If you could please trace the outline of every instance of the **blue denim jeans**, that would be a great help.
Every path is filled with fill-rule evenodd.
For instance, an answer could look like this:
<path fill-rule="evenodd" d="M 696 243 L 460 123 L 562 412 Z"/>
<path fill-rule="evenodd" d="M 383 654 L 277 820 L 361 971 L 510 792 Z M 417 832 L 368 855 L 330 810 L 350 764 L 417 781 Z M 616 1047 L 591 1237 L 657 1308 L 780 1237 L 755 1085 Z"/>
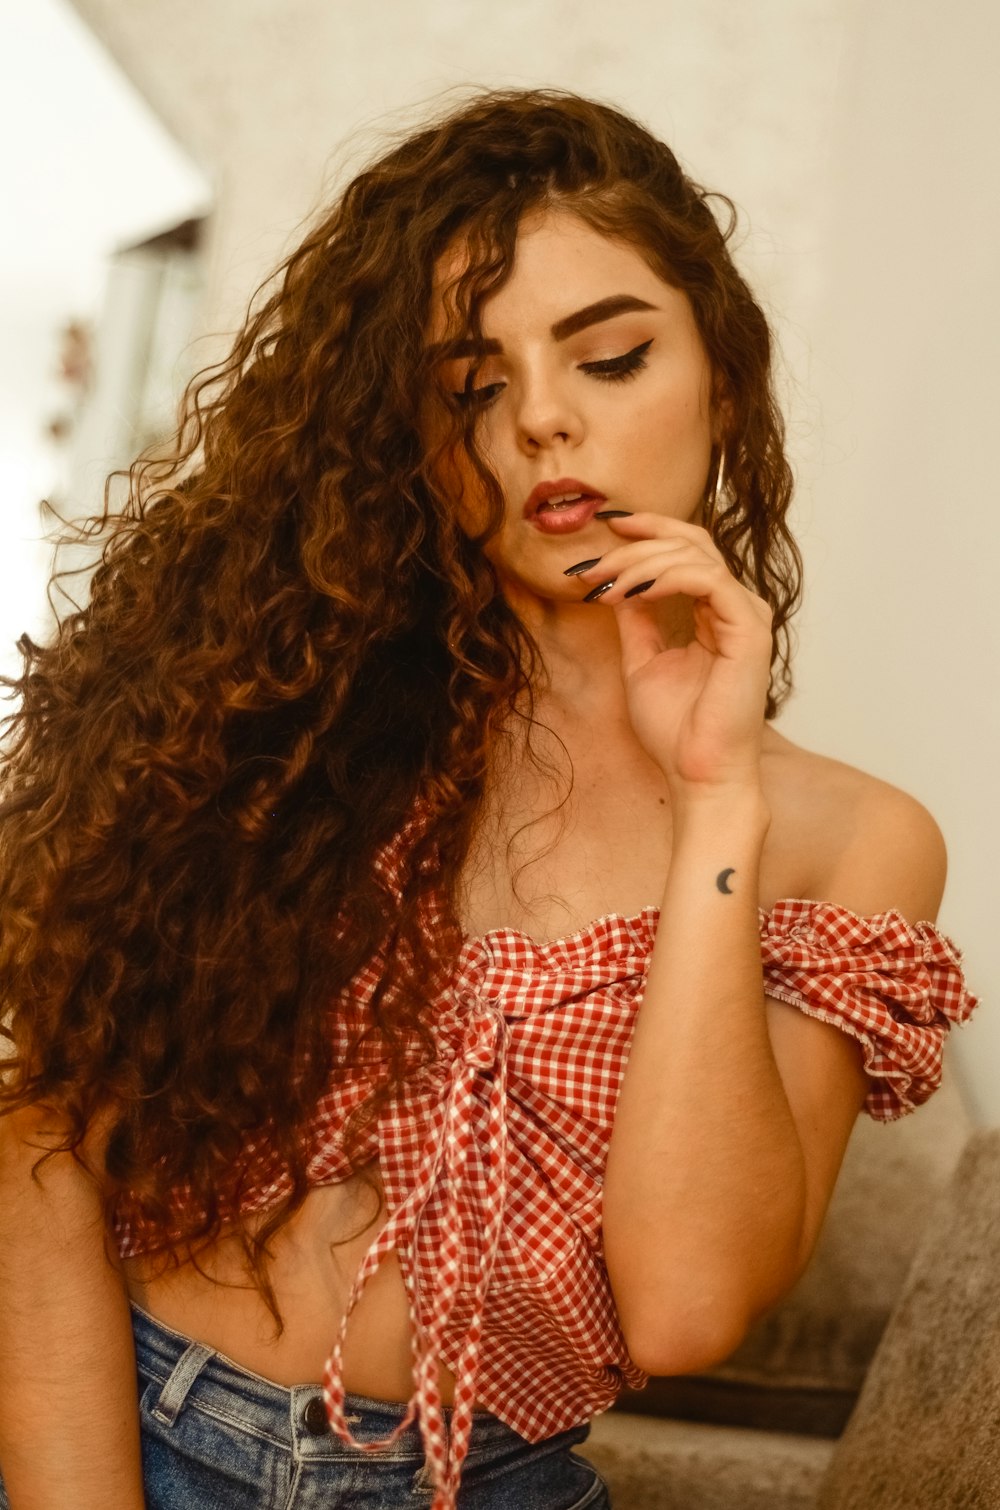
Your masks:
<path fill-rule="evenodd" d="M 163 1326 L 133 1305 L 141 1424 L 143 1471 L 147 1510 L 403 1510 L 422 1510 L 432 1504 L 433 1489 L 416 1420 L 383 1455 L 366 1454 L 345 1444 L 326 1427 L 317 1386 L 283 1388 L 241 1369 L 221 1355 Z M 459 1510 L 611 1510 L 606 1485 L 591 1465 L 570 1451 L 590 1434 L 586 1423 L 532 1445 L 488 1412 L 476 1411 L 458 1498 Z M 344 1406 L 352 1432 L 361 1441 L 386 1437 L 405 1414 L 405 1406 L 348 1394 Z M 0 1482 L 0 1508 L 8 1504 Z"/>

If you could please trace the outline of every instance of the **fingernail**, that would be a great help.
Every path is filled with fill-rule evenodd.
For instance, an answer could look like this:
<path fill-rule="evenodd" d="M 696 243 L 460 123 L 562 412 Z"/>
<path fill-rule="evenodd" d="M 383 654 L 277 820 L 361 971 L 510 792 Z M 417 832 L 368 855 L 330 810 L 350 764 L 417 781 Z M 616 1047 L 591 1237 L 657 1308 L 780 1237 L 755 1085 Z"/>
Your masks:
<path fill-rule="evenodd" d="M 585 595 L 583 602 L 590 602 L 594 601 L 615 585 L 615 578 L 596 587 Z"/>
<path fill-rule="evenodd" d="M 592 517 L 596 519 L 605 519 L 627 517 L 632 517 L 632 511 L 628 511 L 617 509 L 612 509 L 596 512 Z"/>
<path fill-rule="evenodd" d="M 564 575 L 571 576 L 584 572 L 598 563 L 601 558 L 597 557 L 579 562 L 564 571 Z"/>
<path fill-rule="evenodd" d="M 643 592 L 654 585 L 655 578 L 650 580 L 639 584 L 624 592 L 624 598 L 630 598 Z"/>

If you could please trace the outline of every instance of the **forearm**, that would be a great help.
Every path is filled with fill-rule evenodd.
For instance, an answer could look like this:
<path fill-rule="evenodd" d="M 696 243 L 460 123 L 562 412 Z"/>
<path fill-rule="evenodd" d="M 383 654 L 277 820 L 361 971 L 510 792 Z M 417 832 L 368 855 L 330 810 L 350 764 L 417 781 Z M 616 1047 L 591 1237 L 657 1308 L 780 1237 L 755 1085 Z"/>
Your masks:
<path fill-rule="evenodd" d="M 11 1510 L 108 1510 L 143 1510 L 134 1350 L 126 1294 L 119 1271 L 105 1256 L 100 1196 L 94 1184 L 63 1154 L 40 1170 L 40 1186 L 31 1181 L 29 1170 L 38 1152 L 17 1144 L 0 1121 L 0 1306 L 0 1467 Z"/>
<path fill-rule="evenodd" d="M 770 816 L 759 790 L 742 790 L 676 810 L 673 853 L 645 992 L 621 1089 L 606 1170 L 603 1207 L 605 1255 L 625 1334 L 640 1352 L 668 1362 L 674 1338 L 681 1369 L 689 1350 L 725 1353 L 754 1315 L 780 1294 L 794 1276 L 804 1210 L 805 1174 L 802 1151 L 768 1038 L 759 942 L 759 865 Z M 722 871 L 731 871 L 726 894 L 716 882 Z"/>

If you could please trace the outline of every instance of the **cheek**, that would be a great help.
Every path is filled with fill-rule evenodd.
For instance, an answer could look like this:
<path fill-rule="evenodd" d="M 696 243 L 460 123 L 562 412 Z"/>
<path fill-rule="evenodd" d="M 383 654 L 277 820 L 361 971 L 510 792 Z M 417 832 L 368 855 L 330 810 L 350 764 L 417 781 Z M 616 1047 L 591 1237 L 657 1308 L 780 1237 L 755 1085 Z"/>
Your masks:
<path fill-rule="evenodd" d="M 628 413 L 621 416 L 621 423 L 616 429 L 616 445 L 620 455 L 631 459 L 636 483 L 643 489 L 652 488 L 655 497 L 670 510 L 686 511 L 703 494 L 711 458 L 712 428 L 708 405 L 689 387 L 680 391 L 671 385 L 670 391 L 647 396 Z"/>
<path fill-rule="evenodd" d="M 708 415 L 702 411 L 696 396 L 670 392 L 643 396 L 641 401 L 629 407 L 621 414 L 617 428 L 622 439 L 638 452 L 650 456 L 666 453 L 677 455 L 679 451 L 699 450 L 705 437 L 710 437 L 710 423 Z"/>
<path fill-rule="evenodd" d="M 636 411 L 636 423 L 652 446 L 675 448 L 681 446 L 698 452 L 704 447 L 710 448 L 712 433 L 711 396 L 707 380 L 700 381 L 692 374 L 681 380 L 677 378 L 666 381 L 656 391 L 643 396 L 643 401 Z"/>

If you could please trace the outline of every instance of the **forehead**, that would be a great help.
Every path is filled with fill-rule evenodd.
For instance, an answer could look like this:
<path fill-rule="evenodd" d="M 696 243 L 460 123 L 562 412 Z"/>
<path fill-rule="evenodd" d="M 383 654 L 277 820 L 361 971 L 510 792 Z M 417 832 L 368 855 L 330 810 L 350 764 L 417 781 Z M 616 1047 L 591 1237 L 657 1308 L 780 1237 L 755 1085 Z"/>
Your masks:
<path fill-rule="evenodd" d="M 513 268 L 504 286 L 482 303 L 483 332 L 501 338 L 505 329 L 512 333 L 540 326 L 547 328 L 562 316 L 614 294 L 630 293 L 653 304 L 685 296 L 658 276 L 635 247 L 601 233 L 566 209 L 547 209 L 526 215 L 518 228 Z M 436 269 L 429 323 L 431 340 L 440 340 L 458 333 L 454 301 L 455 286 L 469 264 L 469 249 L 462 239 L 441 256 Z"/>

